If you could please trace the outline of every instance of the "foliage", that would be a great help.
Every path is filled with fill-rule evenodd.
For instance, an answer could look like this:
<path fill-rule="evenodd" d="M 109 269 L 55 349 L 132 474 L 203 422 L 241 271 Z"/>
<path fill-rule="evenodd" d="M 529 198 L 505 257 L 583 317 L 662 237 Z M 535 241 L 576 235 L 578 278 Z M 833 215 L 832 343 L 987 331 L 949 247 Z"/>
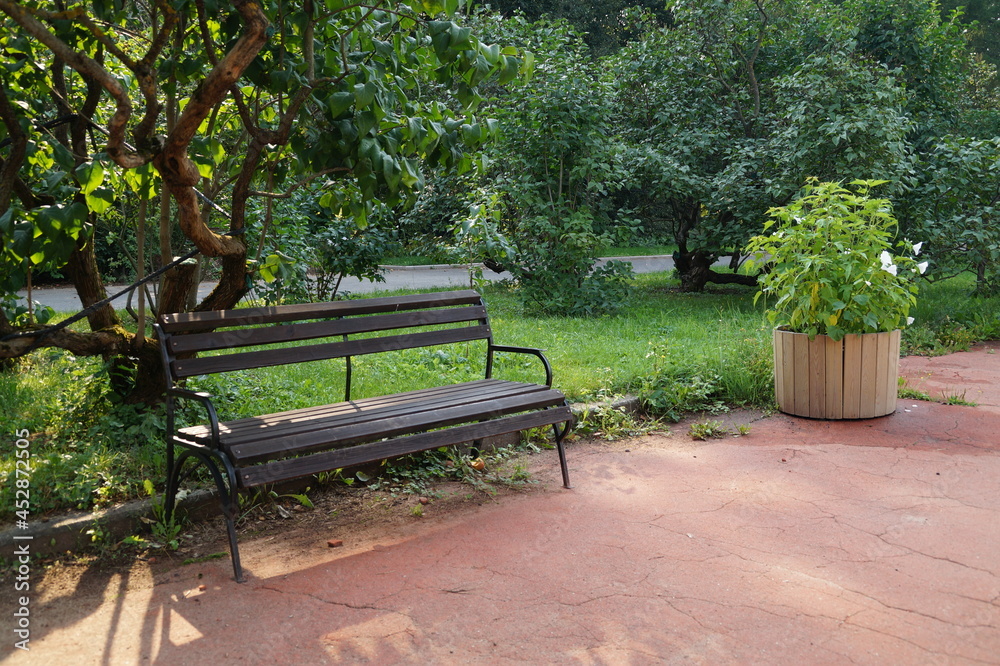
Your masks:
<path fill-rule="evenodd" d="M 490 448 L 489 450 L 464 452 L 458 447 L 443 447 L 401 457 L 383 462 L 381 472 L 377 478 L 368 480 L 368 487 L 387 491 L 393 496 L 399 494 L 432 495 L 431 485 L 442 480 L 454 480 L 468 484 L 480 491 L 490 494 L 495 493 L 494 483 L 511 487 L 521 486 L 530 481 L 530 476 L 516 460 L 525 453 L 539 451 L 537 447 L 525 441 L 514 446 Z M 419 517 L 423 515 L 422 511 L 412 511 L 414 516 Z"/>
<path fill-rule="evenodd" d="M 720 384 L 721 377 L 715 374 L 701 375 L 673 375 L 657 373 L 641 380 L 639 395 L 645 410 L 650 414 L 664 417 L 677 423 L 687 412 L 703 411 L 716 412 L 725 411 Z"/>
<path fill-rule="evenodd" d="M 914 131 L 911 138 L 918 150 L 927 139 L 945 134 L 956 119 L 958 101 L 965 91 L 971 58 L 963 27 L 955 14 L 943 17 L 937 3 L 924 0 L 847 0 L 844 4 L 845 13 L 856 27 L 856 48 L 859 55 L 867 56 L 898 76 L 907 93 L 905 112 L 914 121 Z"/>
<path fill-rule="evenodd" d="M 503 131 L 491 151 L 490 189 L 500 195 L 493 199 L 501 208 L 499 227 L 509 244 L 504 247 L 503 266 L 509 269 L 520 285 L 523 300 L 532 311 L 576 315 L 610 312 L 622 303 L 630 270 L 620 264 L 595 268 L 595 258 L 634 223 L 620 211 L 607 209 L 608 195 L 620 187 L 626 176 L 619 146 L 614 142 L 606 84 L 602 82 L 579 37 L 566 23 L 541 21 L 529 26 L 517 20 L 503 27 L 488 23 L 486 30 L 494 29 L 534 52 L 537 64 L 532 80 L 511 86 L 493 101 L 492 110 L 504 118 Z"/>
<path fill-rule="evenodd" d="M 974 111 L 994 107 L 994 97 L 982 96 L 973 104 L 957 104 L 973 86 L 974 65 L 955 16 L 943 20 L 929 0 L 818 2 L 810 0 L 672 3 L 673 21 L 667 26 L 654 26 L 605 62 L 607 78 L 615 91 L 616 116 L 627 150 L 630 181 L 627 199 L 645 226 L 670 231 L 679 249 L 675 257 L 684 288 L 698 291 L 708 282 L 752 282 L 752 277 L 715 272 L 711 266 L 719 256 L 732 255 L 732 267 L 740 262 L 739 250 L 759 230 L 768 208 L 788 204 L 807 177 L 844 182 L 874 174 L 889 180 L 887 194 L 896 198 L 904 195 L 916 172 L 913 161 L 935 136 L 958 126 Z"/>
<path fill-rule="evenodd" d="M 766 315 L 773 325 L 814 336 L 821 333 L 839 341 L 844 335 L 894 330 L 903 326 L 910 309 L 916 302 L 917 287 L 913 280 L 926 270 L 926 261 L 919 264 L 907 254 L 920 252 L 920 244 L 912 246 L 901 240 L 894 245 L 904 253 L 893 257 L 890 231 L 897 226 L 889 200 L 868 197 L 870 189 L 883 181 L 853 181 L 854 192 L 836 183 L 821 183 L 812 178 L 803 189 L 803 195 L 787 206 L 772 209 L 764 231 L 775 228 L 770 235 L 753 237 L 746 250 L 756 265 L 767 265 L 758 294 L 774 299 Z"/>
<path fill-rule="evenodd" d="M 659 420 L 646 418 L 606 402 L 592 407 L 586 407 L 577 416 L 577 421 L 573 433 L 590 437 L 598 437 L 607 441 L 613 441 L 626 437 L 633 437 L 645 435 L 654 430 L 660 431 L 664 429 Z"/>
<path fill-rule="evenodd" d="M 143 483 L 143 488 L 151 500 L 151 506 L 152 518 L 146 517 L 144 521 L 149 526 L 154 541 L 148 543 L 151 547 L 164 548 L 173 551 L 178 549 L 180 541 L 179 537 L 183 528 L 183 524 L 176 511 L 167 517 L 163 498 L 155 499 L 156 492 L 154 484 L 147 479 Z"/>
<path fill-rule="evenodd" d="M 577 316 L 591 316 L 616 311 L 626 303 L 632 271 L 630 266 L 620 261 L 610 261 L 605 265 L 594 268 L 594 254 L 600 238 L 593 232 L 591 219 L 583 210 L 560 217 L 539 216 L 521 221 L 522 245 L 508 268 L 518 281 L 522 300 L 530 312 Z"/>
<path fill-rule="evenodd" d="M 615 51 L 636 35 L 632 10 L 641 8 L 653 13 L 658 21 L 665 23 L 670 21 L 670 11 L 662 0 L 586 0 L 570 3 L 557 0 L 489 0 L 486 5 L 508 17 L 522 12 L 529 21 L 537 21 L 542 18 L 567 20 L 584 36 L 591 52 L 596 56 L 605 55 Z"/>
<path fill-rule="evenodd" d="M 689 434 L 692 439 L 702 441 L 713 438 L 720 438 L 724 437 L 728 434 L 728 430 L 720 421 L 714 420 L 707 420 L 699 422 L 692 423 L 689 428 Z"/>
<path fill-rule="evenodd" d="M 913 125 L 905 110 L 907 92 L 893 75 L 860 62 L 840 45 L 832 45 L 824 52 L 808 56 L 791 72 L 774 80 L 774 100 L 783 117 L 773 126 L 773 134 L 760 152 L 763 156 L 764 190 L 771 201 L 786 202 L 798 192 L 803 175 L 825 181 L 846 179 L 856 174 L 882 174 L 889 182 L 890 192 L 898 192 L 912 168 L 910 150 L 905 138 Z"/>
<path fill-rule="evenodd" d="M 995 293 L 1000 287 L 1000 176 L 1000 137 L 988 141 L 949 136 L 933 146 L 919 161 L 917 181 L 907 197 L 903 199 L 901 217 L 906 217 L 908 235 L 927 240 L 925 249 L 937 276 L 943 277 L 970 270 L 977 276 L 976 291 L 985 294 Z"/>
<path fill-rule="evenodd" d="M 923 287 L 920 298 L 915 309 L 911 311 L 916 321 L 913 325 L 903 330 L 902 341 L 903 353 L 933 356 L 965 350 L 975 341 L 1000 339 L 1000 309 L 997 305 L 997 298 L 975 293 L 976 279 L 975 274 L 964 274 L 954 278 L 938 281 Z"/>
<path fill-rule="evenodd" d="M 943 17 L 949 16 L 957 9 L 961 7 L 963 12 L 961 18 L 962 23 L 971 27 L 971 36 L 970 45 L 988 61 L 994 65 L 1000 65 L 1000 2 L 996 0 L 942 0 L 939 5 Z"/>
<path fill-rule="evenodd" d="M 257 270 L 264 282 L 255 286 L 254 291 L 266 304 L 332 300 L 340 295 L 340 284 L 346 275 L 377 282 L 384 281 L 380 264 L 386 255 L 397 247 L 396 234 L 386 221 L 388 217 L 384 210 L 376 208 L 365 225 L 359 225 L 354 218 L 336 216 L 316 203 L 318 198 L 307 190 L 291 198 L 289 203 L 274 207 L 269 235 L 251 236 L 251 241 L 257 241 L 260 254 Z M 271 253 L 264 254 L 269 244 Z"/>
<path fill-rule="evenodd" d="M 21 372 L 0 374 L 0 426 L 6 430 L 27 429 L 31 432 L 32 512 L 41 515 L 52 510 L 87 509 L 107 506 L 125 499 L 143 496 L 143 479 L 161 476 L 164 464 L 163 441 L 165 421 L 163 408 L 140 409 L 135 406 L 113 402 L 110 398 L 108 374 L 113 368 L 99 359 L 75 357 L 61 350 L 47 350 L 22 361 Z M 14 466 L 0 456 L 0 517 L 14 507 Z"/>
<path fill-rule="evenodd" d="M 204 256 L 218 258 L 220 284 L 198 308 L 232 308 L 255 280 L 254 267 L 270 278 L 289 266 L 278 248 L 248 266 L 245 231 L 253 226 L 257 238 L 266 235 L 272 205 L 254 206 L 253 201 L 277 202 L 308 185 L 330 220 L 349 220 L 352 229 L 365 229 L 377 209 L 411 206 L 424 183 L 425 170 L 466 172 L 478 166 L 475 152 L 496 133 L 496 123 L 476 117 L 480 86 L 491 79 L 505 84 L 529 69 L 518 50 L 484 42 L 456 22 L 466 3 L 459 0 L 379 1 L 365 4 L 307 0 L 221 3 L 190 0 L 147 3 L 78 2 L 67 12 L 51 12 L 47 3 L 0 0 L 0 37 L 5 85 L 0 93 L 0 141 L 10 141 L 0 177 L 0 231 L 4 238 L 0 285 L 5 295 L 24 284 L 30 271 L 63 267 L 89 304 L 103 297 L 104 283 L 94 260 L 95 246 L 105 246 L 103 217 L 127 210 L 129 228 L 144 232 L 147 207 L 152 230 L 158 226 L 157 264 L 163 265 L 193 246 Z M 158 392 L 155 354 L 132 354 L 132 336 L 123 334 L 116 312 L 109 305 L 89 318 L 95 334 L 51 334 L 38 341 L 82 354 L 146 359 L 132 398 L 152 401 Z M 164 313 L 189 309 L 187 290 L 163 288 L 155 307 Z M 32 334 L 2 340 L 0 355 L 14 358 L 36 348 Z M 183 271 L 167 273 L 164 286 L 181 284 Z M 14 324 L 0 317 L 0 336 L 15 333 Z M 210 221 L 221 209 L 227 234 Z M 206 205 L 197 197 L 196 187 L 221 206 Z M 183 251 L 173 233 L 183 231 Z"/>

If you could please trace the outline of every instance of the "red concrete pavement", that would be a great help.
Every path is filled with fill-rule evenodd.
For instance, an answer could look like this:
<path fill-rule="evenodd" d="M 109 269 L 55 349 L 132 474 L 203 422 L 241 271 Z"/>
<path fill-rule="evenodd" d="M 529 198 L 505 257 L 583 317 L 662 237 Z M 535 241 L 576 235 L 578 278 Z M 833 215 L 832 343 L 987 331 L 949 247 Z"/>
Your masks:
<path fill-rule="evenodd" d="M 251 580 L 238 586 L 225 559 L 156 573 L 133 570 L 132 579 L 111 575 L 92 591 L 37 589 L 29 653 L 12 649 L 12 633 L 4 631 L 0 654 L 14 664 L 316 664 L 332 663 L 803 664 L 1000 664 L 1000 353 L 994 344 L 936 359 L 904 358 L 901 369 L 913 387 L 976 401 L 977 408 L 901 399 L 893 416 L 858 422 L 812 421 L 779 415 L 755 420 L 748 436 L 696 443 L 677 427 L 672 436 L 652 435 L 624 442 L 579 441 L 568 448 L 574 490 L 559 488 L 554 452 L 533 457 L 543 488 L 436 515 L 433 501 L 423 517 L 390 532 L 344 535 L 344 548 L 329 549 L 323 533 L 304 546 L 273 537 L 244 542 L 243 556 Z M 744 423 L 750 416 L 735 413 L 729 420 Z"/>

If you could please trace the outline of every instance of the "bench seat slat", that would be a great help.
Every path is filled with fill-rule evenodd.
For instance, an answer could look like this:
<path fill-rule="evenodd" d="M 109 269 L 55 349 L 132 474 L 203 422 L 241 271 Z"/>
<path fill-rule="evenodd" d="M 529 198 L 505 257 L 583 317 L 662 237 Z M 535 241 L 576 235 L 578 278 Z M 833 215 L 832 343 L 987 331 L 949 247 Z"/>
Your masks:
<path fill-rule="evenodd" d="M 562 405 L 565 399 L 559 392 L 543 388 L 543 390 L 489 397 L 479 400 L 457 396 L 448 404 L 437 403 L 432 406 L 416 404 L 405 410 L 378 411 L 374 413 L 362 414 L 353 419 L 336 418 L 330 419 L 319 418 L 299 423 L 277 435 L 270 435 L 266 427 L 260 428 L 258 432 L 244 432 L 241 437 L 232 438 L 222 435 L 222 445 L 238 467 L 250 462 L 315 451 L 322 448 L 349 446 L 371 440 L 397 436 L 474 421 L 489 419 L 529 410 L 539 410 Z"/>
<path fill-rule="evenodd" d="M 290 342 L 408 328 L 486 320 L 486 309 L 482 306 L 467 306 L 467 307 L 365 316 L 352 319 L 339 319 L 291 323 L 259 328 L 249 328 L 172 336 L 170 340 L 171 352 L 178 354 Z"/>
<path fill-rule="evenodd" d="M 310 303 L 213 311 L 164 314 L 159 319 L 159 324 L 164 331 L 170 333 L 193 330 L 203 331 L 221 327 L 252 326 L 309 319 L 332 318 L 383 312 L 417 310 L 425 308 L 480 304 L 483 298 L 473 290 L 456 291 L 419 294 L 319 303 Z"/>
<path fill-rule="evenodd" d="M 540 390 L 544 387 L 501 380 L 479 380 L 470 382 L 388 395 L 285 411 L 261 416 L 237 419 L 220 424 L 220 435 L 225 443 L 244 439 L 279 436 L 286 432 L 301 429 L 303 423 L 311 422 L 334 425 L 340 422 L 350 422 L 360 418 L 373 419 L 413 410 L 415 404 L 424 409 L 432 409 L 453 404 L 469 396 L 476 396 L 483 399 Z M 181 433 L 187 437 L 208 442 L 210 431 L 208 426 L 200 425 L 180 429 Z"/>
<path fill-rule="evenodd" d="M 485 324 L 458 328 L 338 342 L 333 342 L 304 346 L 262 350 L 186 359 L 177 359 L 172 363 L 173 375 L 178 378 L 238 370 L 258 368 L 392 351 L 486 339 L 490 338 L 490 329 Z"/>
<path fill-rule="evenodd" d="M 246 488 L 310 475 L 321 472 L 450 445 L 459 444 L 483 438 L 569 421 L 573 418 L 569 407 L 562 406 L 546 410 L 516 415 L 484 422 L 453 427 L 446 430 L 428 432 L 355 446 L 347 449 L 332 450 L 301 457 L 241 468 L 238 472 L 241 484 Z"/>

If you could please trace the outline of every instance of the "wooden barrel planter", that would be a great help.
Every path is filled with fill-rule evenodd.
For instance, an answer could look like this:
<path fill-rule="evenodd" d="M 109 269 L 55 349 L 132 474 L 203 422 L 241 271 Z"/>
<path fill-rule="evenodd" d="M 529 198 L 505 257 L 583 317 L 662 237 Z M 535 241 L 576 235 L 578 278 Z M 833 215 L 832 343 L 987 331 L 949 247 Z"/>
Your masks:
<path fill-rule="evenodd" d="M 808 335 L 778 329 L 774 331 L 775 384 L 777 404 L 781 411 L 793 415 L 821 419 L 857 419 L 883 416 L 895 412 L 897 398 L 900 331 L 845 336 L 843 340 L 835 342 L 823 334 L 810 340 Z"/>

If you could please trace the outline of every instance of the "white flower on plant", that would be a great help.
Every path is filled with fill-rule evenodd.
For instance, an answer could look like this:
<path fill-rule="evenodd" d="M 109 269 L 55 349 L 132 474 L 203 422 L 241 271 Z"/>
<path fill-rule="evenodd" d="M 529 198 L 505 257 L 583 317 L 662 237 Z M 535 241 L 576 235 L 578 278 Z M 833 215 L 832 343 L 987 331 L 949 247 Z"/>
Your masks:
<path fill-rule="evenodd" d="M 872 283 L 870 281 L 866 280 L 865 279 L 865 284 L 870 287 Z"/>
<path fill-rule="evenodd" d="M 881 268 L 885 270 L 893 275 L 897 275 L 897 266 L 893 263 L 892 258 L 888 251 L 883 251 L 880 256 Z"/>
<path fill-rule="evenodd" d="M 929 264 L 928 260 L 923 262 L 920 262 L 917 266 L 918 269 L 920 274 L 924 274 Z"/>
<path fill-rule="evenodd" d="M 914 318 L 912 317 L 907 317 L 907 325 L 912 325 L 914 321 Z"/>
<path fill-rule="evenodd" d="M 923 242 L 918 242 L 920 243 L 915 244 L 912 246 L 914 255 L 919 255 Z"/>

